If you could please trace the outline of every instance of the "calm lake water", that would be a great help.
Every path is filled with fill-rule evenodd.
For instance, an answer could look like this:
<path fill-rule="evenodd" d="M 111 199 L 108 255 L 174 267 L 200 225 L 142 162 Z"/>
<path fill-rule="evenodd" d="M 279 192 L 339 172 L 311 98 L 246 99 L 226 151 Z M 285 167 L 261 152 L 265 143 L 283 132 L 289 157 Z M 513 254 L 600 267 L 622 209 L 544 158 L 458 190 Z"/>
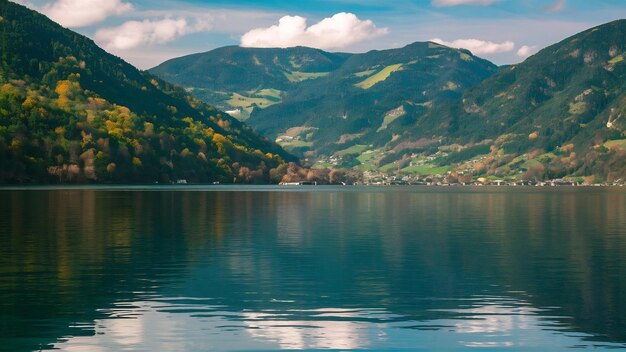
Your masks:
<path fill-rule="evenodd" d="M 626 348 L 626 188 L 371 188 L 198 187 L 186 186 L 167 188 L 125 188 L 0 190 L 0 350 L 15 351 L 174 351 L 316 349 L 360 349 L 461 350 L 476 347 L 517 350 L 559 351 L 574 348 Z"/>

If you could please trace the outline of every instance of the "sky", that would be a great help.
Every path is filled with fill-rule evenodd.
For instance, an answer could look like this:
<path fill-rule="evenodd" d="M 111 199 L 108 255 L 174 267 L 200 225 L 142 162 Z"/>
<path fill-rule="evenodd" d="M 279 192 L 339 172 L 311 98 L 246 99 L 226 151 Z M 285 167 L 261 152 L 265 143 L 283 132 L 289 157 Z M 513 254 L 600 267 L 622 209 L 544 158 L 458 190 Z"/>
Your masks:
<path fill-rule="evenodd" d="M 626 0 L 340 0 L 12 0 L 43 13 L 62 25 L 90 37 L 103 48 L 142 69 L 151 68 L 171 58 L 210 50 L 227 45 L 239 45 L 249 47 L 286 47 L 302 45 L 337 52 L 361 52 L 401 47 L 417 41 L 434 41 L 448 46 L 464 48 L 499 65 L 518 63 L 545 47 L 560 41 L 583 30 L 617 19 L 626 18 Z"/>

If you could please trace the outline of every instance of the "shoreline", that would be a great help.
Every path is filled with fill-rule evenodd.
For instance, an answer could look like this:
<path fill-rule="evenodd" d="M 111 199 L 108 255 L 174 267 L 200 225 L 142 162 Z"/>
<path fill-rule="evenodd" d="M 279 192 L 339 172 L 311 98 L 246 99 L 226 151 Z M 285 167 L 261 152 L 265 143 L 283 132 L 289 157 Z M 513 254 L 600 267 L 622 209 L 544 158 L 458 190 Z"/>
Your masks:
<path fill-rule="evenodd" d="M 196 190 L 217 191 L 277 190 L 282 191 L 346 190 L 367 189 L 407 189 L 424 190 L 447 189 L 482 190 L 498 189 L 507 190 L 528 190 L 569 189 L 605 189 L 624 188 L 625 184 L 591 184 L 569 185 L 506 185 L 446 184 L 423 185 L 407 184 L 366 184 L 344 185 L 289 185 L 267 184 L 252 185 L 248 184 L 222 184 L 218 185 L 208 184 L 190 184 L 165 184 L 161 185 L 149 184 L 59 184 L 55 185 L 43 184 L 21 185 L 0 185 L 0 191 L 35 191 L 58 190 L 133 191 L 192 191 Z"/>

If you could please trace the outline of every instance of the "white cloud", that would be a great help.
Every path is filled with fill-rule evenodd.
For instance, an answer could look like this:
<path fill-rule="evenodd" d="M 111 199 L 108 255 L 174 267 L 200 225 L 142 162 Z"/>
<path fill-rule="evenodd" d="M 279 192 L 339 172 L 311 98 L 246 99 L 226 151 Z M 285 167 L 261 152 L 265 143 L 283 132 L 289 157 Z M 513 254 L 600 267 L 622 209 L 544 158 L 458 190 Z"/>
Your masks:
<path fill-rule="evenodd" d="M 276 18 L 280 18 L 283 14 L 278 12 L 265 11 L 254 9 L 247 10 L 239 9 L 209 8 L 192 6 L 188 7 L 172 9 L 151 9 L 132 13 L 141 18 L 180 18 L 195 19 L 211 23 L 212 27 L 212 32 L 227 34 L 231 37 L 239 39 L 242 33 L 246 32 L 253 28 L 265 26 L 269 26 L 275 22 Z"/>
<path fill-rule="evenodd" d="M 158 20 L 128 21 L 117 27 L 100 29 L 96 33 L 94 39 L 106 49 L 114 51 L 119 50 L 125 50 L 148 44 L 160 44 L 170 42 L 184 35 L 197 32 L 210 30 L 211 27 L 209 23 L 204 21 L 199 21 L 191 26 L 185 18 L 172 19 L 168 19 Z"/>
<path fill-rule="evenodd" d="M 298 16 L 285 16 L 280 19 L 278 25 L 250 30 L 241 37 L 241 46 L 248 47 L 282 47 L 305 46 L 323 49 L 339 49 L 369 39 L 389 33 L 387 28 L 379 28 L 370 20 L 360 20 L 355 14 L 342 12 L 334 15 L 308 27 L 306 18 Z"/>
<path fill-rule="evenodd" d="M 517 52 L 517 56 L 521 58 L 526 58 L 532 55 L 537 52 L 537 47 L 535 46 L 531 46 L 525 45 L 521 47 L 520 47 L 518 51 Z"/>
<path fill-rule="evenodd" d="M 39 10 L 56 22 L 66 27 L 74 28 L 88 26 L 100 22 L 113 15 L 119 15 L 134 8 L 130 3 L 126 3 L 121 0 L 57 0 L 54 2 L 43 6 Z"/>
<path fill-rule="evenodd" d="M 501 43 L 497 43 L 489 41 L 485 41 L 477 39 L 459 39 L 449 42 L 443 40 L 439 38 L 431 39 L 432 42 L 454 48 L 461 48 L 469 50 L 476 55 L 492 54 L 508 52 L 512 51 L 515 47 L 515 43 L 511 41 L 505 41 Z"/>
<path fill-rule="evenodd" d="M 555 0 L 554 3 L 546 7 L 546 9 L 548 12 L 552 12 L 556 13 L 564 11 L 566 8 L 567 4 L 566 0 Z"/>
<path fill-rule="evenodd" d="M 490 5 L 496 2 L 496 0 L 432 0 L 431 3 L 433 6 L 440 7 L 447 7 L 463 5 Z"/>

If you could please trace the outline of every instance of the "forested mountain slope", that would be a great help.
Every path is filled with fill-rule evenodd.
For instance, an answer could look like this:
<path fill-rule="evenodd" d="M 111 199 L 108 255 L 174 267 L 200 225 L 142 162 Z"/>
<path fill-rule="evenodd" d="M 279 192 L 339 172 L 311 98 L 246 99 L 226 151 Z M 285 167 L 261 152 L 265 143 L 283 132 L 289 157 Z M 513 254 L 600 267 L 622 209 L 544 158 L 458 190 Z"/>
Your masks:
<path fill-rule="evenodd" d="M 240 169 L 246 167 L 246 180 L 269 181 L 269 170 L 293 158 L 272 141 L 260 136 L 239 121 L 188 95 L 185 91 L 137 69 L 100 48 L 88 38 L 61 27 L 44 16 L 19 5 L 3 0 L 0 6 L 0 182 L 169 182 L 181 179 L 192 181 L 239 181 Z"/>

